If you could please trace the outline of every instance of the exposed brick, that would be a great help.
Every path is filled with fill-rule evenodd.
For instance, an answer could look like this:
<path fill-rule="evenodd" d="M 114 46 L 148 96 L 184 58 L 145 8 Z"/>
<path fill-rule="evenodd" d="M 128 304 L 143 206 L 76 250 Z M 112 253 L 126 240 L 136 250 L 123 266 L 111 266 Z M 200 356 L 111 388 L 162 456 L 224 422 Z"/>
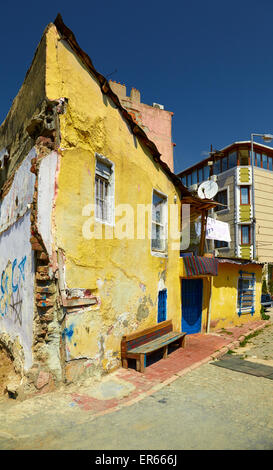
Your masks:
<path fill-rule="evenodd" d="M 52 294 L 56 292 L 56 288 L 54 283 L 47 283 L 49 284 L 45 286 L 41 286 L 37 285 L 36 288 L 36 292 L 43 294 Z"/>
<path fill-rule="evenodd" d="M 45 281 L 51 280 L 50 279 L 49 275 L 40 273 L 36 273 L 36 280 Z"/>
<path fill-rule="evenodd" d="M 48 307 L 53 306 L 55 302 L 54 299 L 46 299 L 44 300 L 38 300 L 37 302 L 37 306 L 40 307 L 46 307 L 44 308 Z"/>
<path fill-rule="evenodd" d="M 43 261 L 49 261 L 49 259 L 46 253 L 42 252 L 39 252 L 37 255 L 37 259 Z"/>
<path fill-rule="evenodd" d="M 32 244 L 32 249 L 35 251 L 44 251 L 44 249 L 43 248 L 35 237 L 31 237 L 30 240 L 31 246 Z"/>
<path fill-rule="evenodd" d="M 47 274 L 48 272 L 48 266 L 38 266 L 37 268 L 37 272 L 43 274 Z"/>

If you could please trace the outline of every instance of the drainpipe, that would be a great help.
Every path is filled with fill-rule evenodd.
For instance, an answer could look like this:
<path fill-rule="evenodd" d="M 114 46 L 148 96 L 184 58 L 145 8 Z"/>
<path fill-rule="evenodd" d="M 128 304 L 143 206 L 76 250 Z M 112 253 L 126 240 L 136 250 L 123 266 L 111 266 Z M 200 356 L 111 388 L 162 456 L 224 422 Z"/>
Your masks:
<path fill-rule="evenodd" d="M 235 169 L 234 184 L 234 232 L 234 245 L 235 251 L 234 255 L 238 257 L 239 257 L 239 246 L 238 227 L 238 199 L 237 195 L 238 191 L 238 186 L 237 182 L 238 176 L 238 168 L 236 165 Z"/>
<path fill-rule="evenodd" d="M 208 335 L 210 331 L 210 327 L 211 311 L 211 305 L 212 289 L 212 276 L 210 276 L 210 287 L 209 304 L 208 308 L 207 325 L 206 332 Z"/>
<path fill-rule="evenodd" d="M 254 161 L 253 142 L 253 135 L 255 134 L 251 134 L 251 158 L 252 178 L 252 189 L 251 193 L 252 197 L 251 204 L 252 202 L 252 223 L 253 227 L 252 232 L 253 254 L 253 259 L 257 258 L 256 257 L 256 228 L 255 209 L 255 201 L 254 182 Z"/>

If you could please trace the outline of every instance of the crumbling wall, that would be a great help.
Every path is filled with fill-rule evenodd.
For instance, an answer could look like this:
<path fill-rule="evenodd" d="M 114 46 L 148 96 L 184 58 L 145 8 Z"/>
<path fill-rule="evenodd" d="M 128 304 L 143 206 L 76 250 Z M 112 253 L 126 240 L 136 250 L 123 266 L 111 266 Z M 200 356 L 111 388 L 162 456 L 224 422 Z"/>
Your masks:
<path fill-rule="evenodd" d="M 34 351 L 36 359 L 46 368 L 48 373 L 53 374 L 54 379 L 57 383 L 62 380 L 62 368 L 60 352 L 61 325 L 62 321 L 63 313 L 58 300 L 59 290 L 58 285 L 57 262 L 53 233 L 54 228 L 53 219 L 54 202 L 57 189 L 56 184 L 56 180 L 59 162 L 59 156 L 57 151 L 53 150 L 54 145 L 49 139 L 39 138 L 38 141 L 39 149 L 37 157 L 33 162 L 33 166 L 32 171 L 37 175 L 37 190 L 34 195 L 32 210 L 32 237 L 31 239 L 32 247 L 36 254 L 37 263 L 36 272 L 36 283 L 35 290 L 37 313 L 34 330 Z"/>
<path fill-rule="evenodd" d="M 61 346 L 60 342 L 63 313 L 58 303 L 58 286 L 56 256 L 54 248 L 53 223 L 53 213 L 56 190 L 56 176 L 58 171 L 59 157 L 57 150 L 59 145 L 59 113 L 64 112 L 66 100 L 62 99 L 55 101 L 43 100 L 32 117 L 27 122 L 25 129 L 33 143 L 32 149 L 21 163 L 17 163 L 9 177 L 4 181 L 1 192 L 0 243 L 0 268 L 1 280 L 0 303 L 0 342 L 10 354 L 22 379 L 20 395 L 40 393 L 53 389 L 58 382 L 63 381 Z M 1 152 L 5 155 L 6 149 Z"/>
<path fill-rule="evenodd" d="M 0 157 L 2 149 L 6 149 L 6 157 L 1 167 L 0 176 L 0 189 L 5 181 L 9 179 L 16 166 L 20 164 L 33 147 L 34 143 L 33 139 L 26 130 L 29 121 L 40 105 L 45 98 L 45 80 L 46 30 L 38 46 L 32 63 L 27 73 L 23 84 L 14 100 L 6 118 L 0 127 Z"/>
<path fill-rule="evenodd" d="M 21 376 L 20 372 L 16 371 L 16 364 L 14 358 L 8 350 L 0 342 L 0 397 L 7 392 L 11 398 L 17 398 L 17 390 L 20 385 L 21 380 Z"/>
<path fill-rule="evenodd" d="M 56 179 L 59 163 L 58 149 L 60 144 L 59 121 L 59 114 L 65 112 L 66 100 L 62 98 L 53 101 L 47 100 L 45 92 L 47 35 L 50 25 L 46 29 L 36 51 L 32 64 L 3 124 L 0 128 L 0 296 L 0 346 L 4 348 L 21 378 L 24 393 L 42 393 L 51 389 L 63 379 L 62 362 L 62 324 L 64 313 L 59 301 L 59 295 L 56 251 L 54 245 L 54 203 L 57 190 Z"/>
<path fill-rule="evenodd" d="M 0 263 L 1 284 L 0 299 L 0 344 L 9 354 L 15 370 L 22 379 L 16 392 L 21 396 L 50 390 L 63 379 L 60 352 L 60 339 L 61 335 L 59 319 L 63 314 L 58 311 L 57 296 L 57 282 L 55 278 L 56 265 L 51 237 L 52 223 L 52 215 L 55 193 L 55 179 L 58 163 L 58 154 L 52 150 L 55 144 L 49 139 L 40 137 L 29 154 L 12 177 L 12 183 L 7 182 L 4 197 L 1 204 Z M 9 393 L 11 393 L 10 384 L 6 383 Z"/>
<path fill-rule="evenodd" d="M 1 202 L 0 225 L 0 270 L 1 280 L 0 303 L 0 342 L 8 343 L 7 338 L 13 342 L 17 339 L 23 350 L 24 361 L 20 368 L 30 368 L 32 364 L 32 346 L 34 298 L 34 258 L 30 241 L 30 206 L 33 197 L 35 180 L 34 176 L 30 171 L 32 159 L 35 155 L 35 148 L 28 155 L 15 174 L 9 190 Z"/>

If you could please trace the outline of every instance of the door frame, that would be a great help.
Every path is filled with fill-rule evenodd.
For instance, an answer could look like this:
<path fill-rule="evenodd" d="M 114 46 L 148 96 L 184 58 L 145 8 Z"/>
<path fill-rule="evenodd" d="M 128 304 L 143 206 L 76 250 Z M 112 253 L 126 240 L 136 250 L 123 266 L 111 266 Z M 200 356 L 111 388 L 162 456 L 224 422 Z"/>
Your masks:
<path fill-rule="evenodd" d="M 182 325 L 183 319 L 183 298 L 182 291 L 183 287 L 182 286 L 183 280 L 186 281 L 191 281 L 198 280 L 202 281 L 201 296 L 201 304 L 200 323 L 200 331 L 196 332 L 197 333 L 201 333 L 202 331 L 203 310 L 204 292 L 204 279 L 208 276 L 194 276 L 190 277 L 181 277 L 181 285 L 180 289 L 181 293 L 181 331 L 183 331 Z M 187 333 L 190 334 L 195 334 L 193 333 Z"/>

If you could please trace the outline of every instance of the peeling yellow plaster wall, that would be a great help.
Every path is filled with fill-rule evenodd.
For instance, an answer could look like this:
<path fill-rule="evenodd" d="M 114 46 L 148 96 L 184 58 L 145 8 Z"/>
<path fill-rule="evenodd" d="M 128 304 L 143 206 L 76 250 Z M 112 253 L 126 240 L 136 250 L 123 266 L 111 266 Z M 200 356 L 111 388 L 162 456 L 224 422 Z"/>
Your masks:
<path fill-rule="evenodd" d="M 82 210 L 86 205 L 94 203 L 95 159 L 95 152 L 102 154 L 115 164 L 115 205 L 131 203 L 136 215 L 136 203 L 151 204 L 153 187 L 168 196 L 168 203 L 173 203 L 175 196 L 179 197 L 175 187 L 149 153 L 131 133 L 127 124 L 111 101 L 103 95 L 95 78 L 88 72 L 68 45 L 59 38 L 56 30 L 53 25 L 48 31 L 47 43 L 46 89 L 48 98 L 52 100 L 62 97 L 68 98 L 67 112 L 61 116 L 61 143 L 62 153 L 58 185 L 58 194 L 56 202 L 56 245 L 64 250 L 66 259 L 65 272 L 67 287 L 92 289 L 101 299 L 101 305 L 79 313 L 67 316 L 67 329 L 70 333 L 67 343 L 69 358 L 87 357 L 93 359 L 95 363 L 108 370 L 117 365 L 121 336 L 132 331 L 154 325 L 157 321 L 157 297 L 159 288 L 168 287 L 168 303 L 167 318 L 172 318 L 175 329 L 181 330 L 181 308 L 179 272 L 179 252 L 169 249 L 168 259 L 151 256 L 151 243 L 150 239 L 140 240 L 104 240 L 84 239 L 82 235 L 82 227 L 88 218 L 82 215 Z M 149 228 L 146 218 L 146 233 Z"/>

